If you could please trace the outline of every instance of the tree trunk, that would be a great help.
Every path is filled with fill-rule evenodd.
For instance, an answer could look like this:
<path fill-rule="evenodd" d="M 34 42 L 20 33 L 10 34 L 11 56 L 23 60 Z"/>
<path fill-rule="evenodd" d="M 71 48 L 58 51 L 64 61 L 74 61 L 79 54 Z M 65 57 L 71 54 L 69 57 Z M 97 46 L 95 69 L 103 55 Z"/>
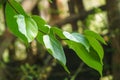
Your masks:
<path fill-rule="evenodd" d="M 112 70 L 113 74 L 114 80 L 120 80 L 120 0 L 107 0 L 107 6 L 108 16 L 109 26 L 109 30 L 111 34 L 111 38 L 113 49 L 114 47 L 114 52 L 112 60 L 112 66 L 113 64 L 112 68 L 113 72 Z"/>

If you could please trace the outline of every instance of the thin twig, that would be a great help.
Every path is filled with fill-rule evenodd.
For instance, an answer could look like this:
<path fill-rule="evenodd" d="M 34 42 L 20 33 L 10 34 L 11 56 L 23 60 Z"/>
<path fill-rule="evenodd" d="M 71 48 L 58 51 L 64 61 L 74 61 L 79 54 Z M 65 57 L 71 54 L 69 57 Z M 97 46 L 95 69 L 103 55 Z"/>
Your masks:
<path fill-rule="evenodd" d="M 81 72 L 84 65 L 83 61 L 79 66 L 75 73 L 71 78 L 70 80 L 75 80 L 75 79 L 80 72 Z"/>

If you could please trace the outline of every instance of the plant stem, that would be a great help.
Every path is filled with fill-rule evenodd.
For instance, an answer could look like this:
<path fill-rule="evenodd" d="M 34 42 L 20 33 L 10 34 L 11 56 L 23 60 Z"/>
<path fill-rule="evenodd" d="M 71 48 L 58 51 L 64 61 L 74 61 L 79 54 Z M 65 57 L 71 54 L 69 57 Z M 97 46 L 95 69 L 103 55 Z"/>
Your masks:
<path fill-rule="evenodd" d="M 70 80 L 75 80 L 75 79 L 77 76 L 82 70 L 84 63 L 82 62 L 79 66 L 75 73 L 71 78 Z"/>

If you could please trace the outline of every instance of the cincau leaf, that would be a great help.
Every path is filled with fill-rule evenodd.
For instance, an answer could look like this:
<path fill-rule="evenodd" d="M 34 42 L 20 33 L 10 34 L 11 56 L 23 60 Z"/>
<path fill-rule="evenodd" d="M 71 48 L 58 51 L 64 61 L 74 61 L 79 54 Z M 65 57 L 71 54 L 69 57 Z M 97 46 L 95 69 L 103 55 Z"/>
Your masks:
<path fill-rule="evenodd" d="M 102 60 L 103 60 L 104 53 L 103 49 L 101 45 L 95 38 L 90 36 L 86 36 L 86 37 L 88 40 L 90 44 L 97 53 L 99 57 L 102 64 L 103 64 Z"/>
<path fill-rule="evenodd" d="M 69 71 L 66 66 L 66 59 L 62 46 L 56 38 L 52 35 L 45 35 L 44 34 L 43 39 L 45 46 L 48 50 L 51 55 L 60 62 L 60 63 L 69 74 Z"/>
<path fill-rule="evenodd" d="M 102 77 L 102 68 L 103 66 L 100 61 L 99 57 L 95 52 L 94 50 L 90 49 L 90 52 L 87 51 L 84 46 L 76 42 L 70 41 L 66 41 L 69 47 L 74 50 L 80 59 L 90 67 L 98 71 Z"/>
<path fill-rule="evenodd" d="M 14 10 L 17 14 L 21 14 L 27 16 L 27 15 L 22 7 L 19 3 L 14 0 L 9 0 L 7 1 L 11 8 L 15 9 Z M 9 9 L 9 11 L 10 11 L 10 10 Z"/>
<path fill-rule="evenodd" d="M 5 12 L 6 18 L 7 26 L 12 33 L 16 36 L 21 39 L 27 44 L 28 42 L 26 37 L 20 32 L 19 33 L 18 26 L 16 20 L 14 16 L 17 15 L 17 14 L 11 6 L 7 3 L 6 5 Z"/>
<path fill-rule="evenodd" d="M 32 16 L 32 17 L 37 24 L 38 26 L 39 31 L 46 33 L 48 33 L 49 29 L 46 25 L 47 23 L 39 16 Z"/>
<path fill-rule="evenodd" d="M 39 43 L 43 45 L 44 45 L 43 38 L 44 34 L 40 32 L 38 32 L 38 34 L 36 38 Z"/>
<path fill-rule="evenodd" d="M 68 32 L 64 31 L 63 33 L 66 38 L 72 41 L 74 41 L 83 45 L 84 45 L 84 46 L 89 52 L 90 45 L 88 41 L 84 36 L 79 33 L 71 33 L 71 34 Z"/>
<path fill-rule="evenodd" d="M 56 27 L 54 27 L 50 28 L 54 31 L 54 33 L 62 39 L 67 39 L 64 35 L 62 30 Z"/>
<path fill-rule="evenodd" d="M 36 23 L 32 18 L 27 16 L 28 17 L 26 17 L 22 15 L 16 15 L 18 27 L 19 31 L 23 34 L 24 34 L 28 41 L 29 42 L 33 41 L 37 35 L 38 33 L 38 28 Z"/>
<path fill-rule="evenodd" d="M 106 44 L 106 43 L 102 37 L 98 34 L 94 32 L 89 30 L 85 30 L 84 33 L 85 35 L 94 37 L 94 38 L 98 40 L 104 44 Z"/>

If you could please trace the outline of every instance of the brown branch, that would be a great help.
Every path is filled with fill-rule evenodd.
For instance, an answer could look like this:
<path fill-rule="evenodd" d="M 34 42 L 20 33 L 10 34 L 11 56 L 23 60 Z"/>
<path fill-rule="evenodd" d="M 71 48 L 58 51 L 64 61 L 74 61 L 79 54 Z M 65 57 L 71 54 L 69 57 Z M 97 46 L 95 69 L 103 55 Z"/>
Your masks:
<path fill-rule="evenodd" d="M 80 13 L 82 14 L 73 14 L 69 16 L 62 20 L 59 20 L 51 24 L 51 23 L 49 24 L 54 25 L 58 25 L 56 26 L 60 27 L 65 24 L 73 22 L 78 20 L 82 20 L 86 18 L 89 14 L 93 14 L 94 12 L 93 8 L 92 10 L 85 12 L 86 11 L 82 12 Z M 106 6 L 104 5 L 105 6 L 97 7 L 104 11 L 106 10 Z"/>
<path fill-rule="evenodd" d="M 1 61 L 2 54 L 7 47 L 11 44 L 12 40 L 14 40 L 15 37 L 7 30 L 6 30 L 2 36 L 0 38 L 0 59 Z"/>

